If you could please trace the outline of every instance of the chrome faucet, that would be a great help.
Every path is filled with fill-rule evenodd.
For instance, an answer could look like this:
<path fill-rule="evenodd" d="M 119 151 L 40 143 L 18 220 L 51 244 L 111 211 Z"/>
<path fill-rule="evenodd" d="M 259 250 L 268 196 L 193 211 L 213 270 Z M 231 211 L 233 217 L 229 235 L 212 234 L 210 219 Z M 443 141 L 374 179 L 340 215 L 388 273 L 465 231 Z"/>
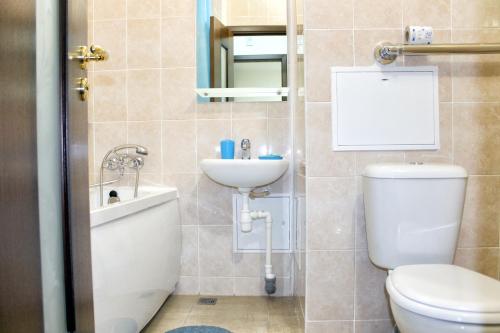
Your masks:
<path fill-rule="evenodd" d="M 251 143 L 249 139 L 243 139 L 241 142 L 241 159 L 251 159 Z"/>
<path fill-rule="evenodd" d="M 134 194 L 134 198 L 137 198 L 138 194 L 139 175 L 139 171 L 144 165 L 144 160 L 140 155 L 147 156 L 148 152 L 147 148 L 134 144 L 128 144 L 122 145 L 113 148 L 107 152 L 102 161 L 100 171 L 100 179 L 99 183 L 100 191 L 100 206 L 103 207 L 103 185 L 104 183 L 103 179 L 104 169 L 113 170 L 118 170 L 121 176 L 123 176 L 126 167 L 134 169 L 136 173 L 136 177 Z M 126 153 L 120 153 L 121 150 L 134 149 L 137 155 L 133 155 Z"/>

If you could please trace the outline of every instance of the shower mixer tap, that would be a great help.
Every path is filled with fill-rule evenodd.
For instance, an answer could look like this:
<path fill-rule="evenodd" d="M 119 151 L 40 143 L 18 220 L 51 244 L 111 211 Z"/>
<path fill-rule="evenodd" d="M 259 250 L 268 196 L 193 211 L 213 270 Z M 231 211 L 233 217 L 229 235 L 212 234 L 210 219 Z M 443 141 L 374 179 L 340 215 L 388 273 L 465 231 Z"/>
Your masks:
<path fill-rule="evenodd" d="M 125 168 L 127 167 L 135 170 L 136 175 L 134 193 L 134 198 L 137 198 L 138 194 L 139 175 L 139 171 L 144 165 L 144 158 L 139 155 L 147 156 L 148 152 L 147 148 L 136 144 L 127 144 L 115 147 L 108 151 L 101 162 L 99 188 L 100 186 L 100 206 L 102 207 L 104 202 L 103 195 L 103 179 L 104 169 L 113 170 L 118 170 L 121 176 L 123 176 L 125 172 Z M 123 153 L 121 151 L 128 149 L 135 149 L 135 155 L 127 152 Z"/>

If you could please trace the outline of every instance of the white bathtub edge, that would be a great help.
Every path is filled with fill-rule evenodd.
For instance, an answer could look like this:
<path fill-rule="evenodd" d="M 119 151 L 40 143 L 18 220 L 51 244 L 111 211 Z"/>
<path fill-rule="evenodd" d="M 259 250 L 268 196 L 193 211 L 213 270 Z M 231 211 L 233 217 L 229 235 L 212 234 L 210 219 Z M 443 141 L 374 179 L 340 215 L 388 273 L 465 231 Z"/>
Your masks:
<path fill-rule="evenodd" d="M 90 224 L 91 228 L 97 227 L 128 215 L 134 214 L 151 207 L 177 199 L 179 197 L 177 188 L 171 187 L 145 187 L 150 193 L 136 199 L 126 201 L 95 209 L 90 212 Z"/>

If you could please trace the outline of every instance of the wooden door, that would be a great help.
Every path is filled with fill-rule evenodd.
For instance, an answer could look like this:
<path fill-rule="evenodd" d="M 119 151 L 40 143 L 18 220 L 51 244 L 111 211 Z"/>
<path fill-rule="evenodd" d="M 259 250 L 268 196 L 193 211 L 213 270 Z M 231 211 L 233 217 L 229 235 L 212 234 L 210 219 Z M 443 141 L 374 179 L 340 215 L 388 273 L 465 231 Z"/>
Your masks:
<path fill-rule="evenodd" d="M 38 210 L 37 167 L 36 100 L 36 21 L 35 0 L 2 0 L 0 14 L 0 149 L 2 156 L 0 161 L 0 332 L 5 333 L 30 332 L 43 332 L 43 315 L 40 246 Z"/>
<path fill-rule="evenodd" d="M 83 100 L 77 90 L 80 79 L 87 79 L 87 73 L 76 59 L 70 60 L 68 55 L 76 53 L 81 46 L 88 46 L 87 35 L 87 0 L 67 0 L 62 2 L 67 6 L 61 10 L 62 18 L 62 40 L 64 53 L 63 58 L 63 88 L 62 115 L 63 137 L 63 206 L 66 290 L 67 322 L 69 331 L 80 333 L 89 333 L 94 331 L 93 299 L 91 261 L 88 156 L 88 135 L 87 102 Z"/>
<path fill-rule="evenodd" d="M 210 60 L 211 64 L 210 73 L 210 88 L 230 88 L 234 87 L 234 73 L 233 69 L 234 65 L 234 59 L 233 36 L 232 31 L 222 24 L 216 17 L 212 16 L 210 22 Z M 225 64 L 225 68 L 222 68 L 222 64 Z M 223 59 L 223 55 L 225 52 L 225 59 Z M 222 77 L 221 73 L 226 74 Z"/>

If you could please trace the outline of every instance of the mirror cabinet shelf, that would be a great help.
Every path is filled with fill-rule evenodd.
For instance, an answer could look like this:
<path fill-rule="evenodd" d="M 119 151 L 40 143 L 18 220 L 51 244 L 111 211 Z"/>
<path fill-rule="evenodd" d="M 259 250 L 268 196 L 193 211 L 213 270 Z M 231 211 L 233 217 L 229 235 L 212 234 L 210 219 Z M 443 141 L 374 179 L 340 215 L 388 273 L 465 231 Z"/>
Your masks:
<path fill-rule="evenodd" d="M 195 90 L 200 97 L 205 98 L 248 98 L 271 97 L 284 97 L 288 96 L 288 91 L 289 91 L 287 87 L 279 87 L 275 88 L 199 88 Z"/>

